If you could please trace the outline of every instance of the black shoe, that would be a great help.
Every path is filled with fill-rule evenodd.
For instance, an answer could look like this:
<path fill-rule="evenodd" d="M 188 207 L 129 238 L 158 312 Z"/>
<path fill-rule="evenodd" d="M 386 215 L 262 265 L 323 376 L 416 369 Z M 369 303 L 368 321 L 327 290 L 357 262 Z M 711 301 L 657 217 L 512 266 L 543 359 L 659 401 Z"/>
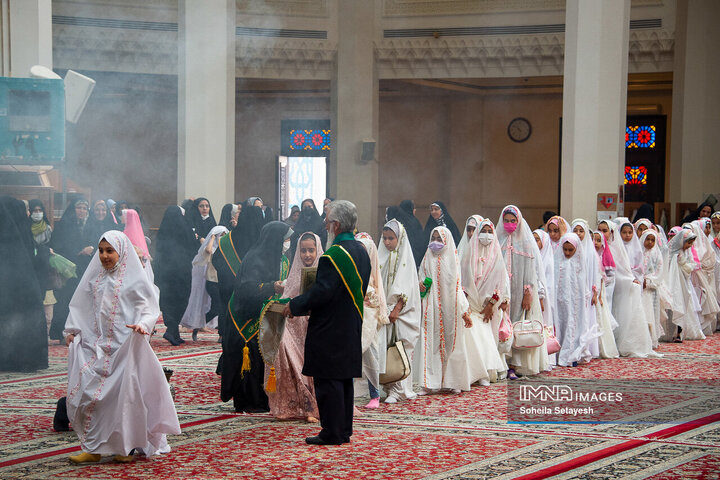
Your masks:
<path fill-rule="evenodd" d="M 310 445 L 340 445 L 345 442 L 339 441 L 341 442 L 331 442 L 323 440 L 320 436 L 315 436 L 311 437 L 307 437 L 305 440 L 306 443 Z"/>
<path fill-rule="evenodd" d="M 192 336 L 192 338 L 193 342 L 197 342 L 197 337 L 199 329 L 193 329 Z"/>
<path fill-rule="evenodd" d="M 172 346 L 178 346 L 181 344 L 180 343 L 176 337 L 172 336 L 169 332 L 165 332 L 163 336 L 163 338 L 169 342 Z"/>

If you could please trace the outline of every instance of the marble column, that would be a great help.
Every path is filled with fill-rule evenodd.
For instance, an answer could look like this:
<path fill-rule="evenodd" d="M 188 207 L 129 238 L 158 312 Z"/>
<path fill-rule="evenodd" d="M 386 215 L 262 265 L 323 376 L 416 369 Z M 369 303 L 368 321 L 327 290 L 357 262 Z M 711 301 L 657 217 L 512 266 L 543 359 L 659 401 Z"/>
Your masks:
<path fill-rule="evenodd" d="M 720 192 L 720 157 L 717 151 L 717 136 L 720 129 L 720 91 L 717 86 L 720 75 L 720 30 L 717 26 L 720 21 L 720 2 L 713 0 L 678 0 L 675 33 L 670 163 L 669 172 L 670 202 L 702 202 L 707 194 Z"/>
<path fill-rule="evenodd" d="M 180 0 L 178 20 L 179 39 L 178 72 L 178 202 L 185 198 L 203 196 L 208 197 L 218 221 L 223 204 L 234 201 L 235 140 L 235 0 Z"/>
<path fill-rule="evenodd" d="M 616 193 L 623 179 L 625 152 L 624 135 L 626 118 L 630 0 L 567 0 L 564 66 L 561 191 L 560 214 L 570 221 L 574 218 L 586 218 L 593 227 L 596 219 L 596 199 L 598 193 Z"/>
<path fill-rule="evenodd" d="M 329 190 L 332 197 L 351 201 L 358 207 L 358 230 L 370 232 L 375 238 L 378 230 L 378 161 L 380 157 L 377 142 L 374 151 L 374 159 L 364 161 L 361 157 L 363 141 L 378 140 L 378 121 L 379 93 L 377 72 L 374 55 L 374 42 L 376 27 L 376 12 L 380 8 L 376 0 L 359 2 L 355 0 L 338 0 L 338 40 L 336 68 L 331 84 L 331 112 L 332 146 L 329 168 Z"/>

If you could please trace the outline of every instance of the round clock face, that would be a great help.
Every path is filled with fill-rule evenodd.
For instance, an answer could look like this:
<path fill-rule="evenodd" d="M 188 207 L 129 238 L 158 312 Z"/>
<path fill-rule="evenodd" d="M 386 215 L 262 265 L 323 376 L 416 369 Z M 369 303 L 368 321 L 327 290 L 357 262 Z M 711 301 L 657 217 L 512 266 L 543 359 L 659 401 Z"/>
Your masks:
<path fill-rule="evenodd" d="M 509 124 L 507 129 L 508 135 L 510 139 L 516 142 L 524 142 L 530 137 L 532 130 L 530 122 L 526 119 L 521 117 L 519 117 L 512 120 Z"/>

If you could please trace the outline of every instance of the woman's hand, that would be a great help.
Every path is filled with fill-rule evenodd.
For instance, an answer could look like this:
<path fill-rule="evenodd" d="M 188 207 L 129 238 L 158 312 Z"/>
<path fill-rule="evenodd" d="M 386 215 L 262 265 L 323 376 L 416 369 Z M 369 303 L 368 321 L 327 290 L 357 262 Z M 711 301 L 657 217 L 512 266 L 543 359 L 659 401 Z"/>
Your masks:
<path fill-rule="evenodd" d="M 75 335 L 71 334 L 66 337 L 65 336 L 65 340 L 66 346 L 69 346 L 74 341 Z"/>
<path fill-rule="evenodd" d="M 462 317 L 464 321 L 464 326 L 467 328 L 471 328 L 473 325 L 472 320 L 470 316 L 469 312 L 465 312 L 462 316 Z"/>
<path fill-rule="evenodd" d="M 532 295 L 532 293 L 528 290 L 527 289 L 524 293 L 522 301 L 521 308 L 526 311 L 529 311 L 531 307 Z"/>
<path fill-rule="evenodd" d="M 135 324 L 137 325 L 126 325 L 126 326 L 134 331 L 139 334 L 146 335 L 148 335 L 148 333 L 144 328 L 142 325 Z"/>
<path fill-rule="evenodd" d="M 293 315 L 290 308 L 290 304 L 288 303 L 286 303 L 284 308 L 282 314 L 284 317 L 289 318 L 293 318 Z"/>
<path fill-rule="evenodd" d="M 87 246 L 80 251 L 80 254 L 88 256 L 91 256 L 93 253 L 94 249 L 95 248 L 91 246 Z"/>
<path fill-rule="evenodd" d="M 424 282 L 419 282 L 419 288 L 421 293 L 423 293 L 427 290 L 425 286 Z"/>

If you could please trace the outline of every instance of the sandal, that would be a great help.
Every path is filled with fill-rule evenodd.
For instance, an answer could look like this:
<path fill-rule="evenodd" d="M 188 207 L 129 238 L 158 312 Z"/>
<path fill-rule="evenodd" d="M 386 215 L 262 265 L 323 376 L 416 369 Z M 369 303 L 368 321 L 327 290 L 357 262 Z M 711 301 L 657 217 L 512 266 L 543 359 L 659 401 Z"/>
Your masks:
<path fill-rule="evenodd" d="M 514 370 L 515 369 L 509 369 L 507 374 L 507 378 L 510 380 L 518 380 L 519 377 L 516 374 Z"/>

